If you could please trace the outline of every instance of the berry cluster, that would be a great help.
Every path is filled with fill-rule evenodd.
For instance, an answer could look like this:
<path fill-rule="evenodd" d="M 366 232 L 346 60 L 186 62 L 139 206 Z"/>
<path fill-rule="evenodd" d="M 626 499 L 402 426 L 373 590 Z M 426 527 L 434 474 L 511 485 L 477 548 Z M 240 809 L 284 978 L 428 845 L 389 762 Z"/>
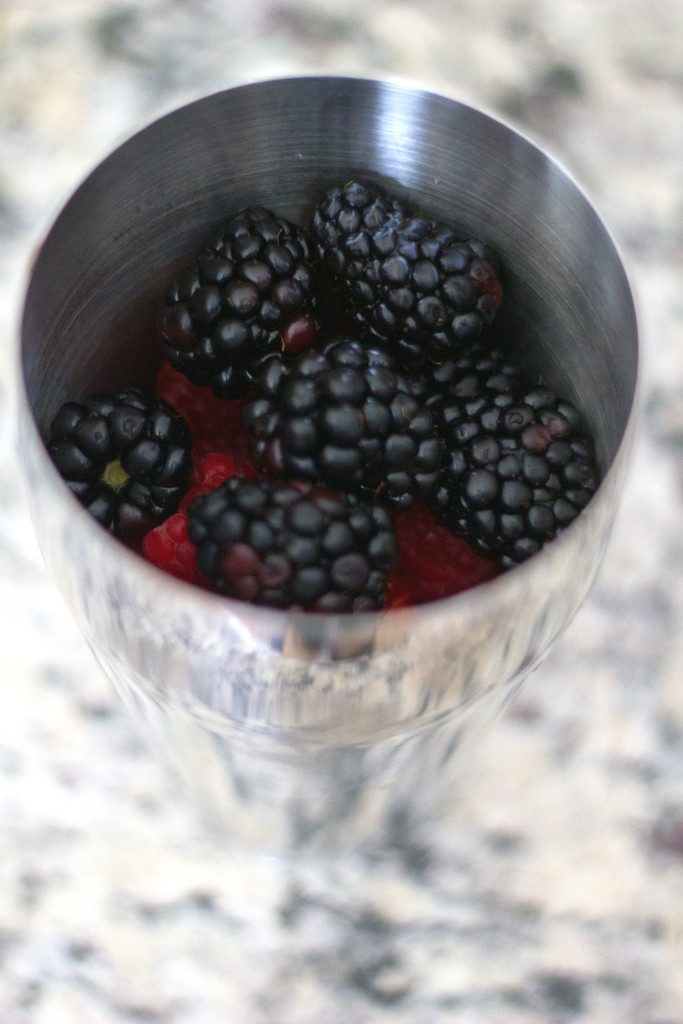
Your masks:
<path fill-rule="evenodd" d="M 307 234 L 291 223 L 260 207 L 254 207 L 235 215 L 202 257 L 170 288 L 160 326 L 168 359 L 194 383 L 210 385 L 219 397 L 229 399 L 243 397 L 249 390 L 261 356 L 284 346 L 286 350 L 296 351 L 307 346 L 315 337 L 318 328 L 313 317 L 315 302 L 310 246 Z"/>
<path fill-rule="evenodd" d="M 216 590 L 234 597 L 279 608 L 297 607 L 319 611 L 368 611 L 382 606 L 387 570 L 395 563 L 396 551 L 392 523 L 387 511 L 378 505 L 367 505 L 347 496 L 302 484 L 271 480 L 247 482 L 236 476 L 190 505 L 189 536 L 196 546 L 200 571 L 212 581 Z"/>
<path fill-rule="evenodd" d="M 528 558 L 566 527 L 590 500 L 598 481 L 592 442 L 575 407 L 552 390 L 526 377 L 490 330 L 503 295 L 498 262 L 488 246 L 428 217 L 371 183 L 351 182 L 325 193 L 306 230 L 258 206 L 234 215 L 215 240 L 171 286 L 159 320 L 165 355 L 150 395 L 135 389 L 65 403 L 54 416 L 47 444 L 55 463 L 75 495 L 102 524 L 153 563 L 182 580 L 242 600 L 278 608 L 341 612 L 403 607 L 446 597 L 482 582 Z"/>
<path fill-rule="evenodd" d="M 380 497 L 391 505 L 406 506 L 417 497 L 428 497 L 436 493 L 443 456 L 443 440 L 438 436 L 431 412 L 411 394 L 409 386 L 386 351 L 351 339 L 335 339 L 317 351 L 305 354 L 290 368 L 280 358 L 269 361 L 257 383 L 256 397 L 246 404 L 242 420 L 253 435 L 253 450 L 259 466 L 271 474 L 309 481 Z"/>
<path fill-rule="evenodd" d="M 183 418 L 166 402 L 135 389 L 110 394 L 95 394 L 80 402 L 66 402 L 59 410 L 51 424 L 48 447 L 55 464 L 71 490 L 94 517 L 104 526 L 129 543 L 138 542 L 146 532 L 173 512 L 185 492 L 191 466 L 189 431 Z"/>
<path fill-rule="evenodd" d="M 347 308 L 356 322 L 377 337 L 392 344 L 407 365 L 419 365 L 429 360 L 440 362 L 465 345 L 474 342 L 493 319 L 503 297 L 495 260 L 488 247 L 478 240 L 463 240 L 458 233 L 434 220 L 417 216 L 408 208 L 373 189 L 353 182 L 327 192 L 314 215 L 312 231 L 326 265 L 344 282 Z"/>

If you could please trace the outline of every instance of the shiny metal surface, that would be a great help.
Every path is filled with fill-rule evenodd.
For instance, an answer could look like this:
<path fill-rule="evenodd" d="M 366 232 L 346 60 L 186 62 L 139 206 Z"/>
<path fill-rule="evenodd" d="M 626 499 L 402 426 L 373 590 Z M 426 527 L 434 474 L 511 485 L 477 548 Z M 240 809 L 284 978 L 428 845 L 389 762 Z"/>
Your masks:
<path fill-rule="evenodd" d="M 430 801 L 474 723 L 499 710 L 573 616 L 592 581 L 609 535 L 627 459 L 637 372 L 637 331 L 629 286 L 613 242 L 586 198 L 556 164 L 523 137 L 479 111 L 443 97 L 388 83 L 354 79 L 306 78 L 261 83 L 221 92 L 179 110 L 141 131 L 99 165 L 64 208 L 38 255 L 29 284 L 22 326 L 22 370 L 26 393 L 22 430 L 33 515 L 46 560 L 103 665 L 159 749 L 180 772 L 216 822 L 280 849 L 373 835 Z M 305 221 L 322 190 L 355 175 L 370 176 L 419 201 L 427 211 L 488 240 L 503 256 L 507 294 L 498 330 L 523 361 L 575 399 L 595 434 L 604 481 L 588 508 L 562 536 L 520 568 L 465 594 L 416 609 L 350 616 L 288 614 L 260 609 L 208 594 L 167 577 L 124 549 L 88 518 L 58 477 L 39 436 L 62 401 L 92 390 L 146 379 L 160 357 L 154 324 L 161 296 L 176 271 L 232 210 L 258 202 Z"/>

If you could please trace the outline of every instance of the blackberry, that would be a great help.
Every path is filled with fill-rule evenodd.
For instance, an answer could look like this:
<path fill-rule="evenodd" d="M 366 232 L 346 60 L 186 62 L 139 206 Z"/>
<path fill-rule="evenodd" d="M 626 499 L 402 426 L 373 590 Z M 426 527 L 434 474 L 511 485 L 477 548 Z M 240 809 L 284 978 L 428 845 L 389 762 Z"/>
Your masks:
<path fill-rule="evenodd" d="M 391 520 L 385 509 L 307 485 L 268 480 L 248 481 L 235 477 L 196 501 L 189 508 L 189 535 L 197 549 L 198 567 L 219 592 L 244 600 L 273 607 L 332 612 L 365 611 L 382 607 L 387 571 L 395 563 L 396 547 Z"/>
<path fill-rule="evenodd" d="M 428 497 L 437 491 L 444 444 L 436 431 L 433 416 L 410 392 L 408 382 L 396 371 L 393 358 L 380 348 L 366 345 L 354 339 L 338 339 L 328 342 L 321 350 L 301 355 L 291 368 L 276 356 L 267 363 L 257 384 L 256 397 L 244 404 L 243 422 L 252 434 L 252 448 L 257 465 L 271 475 L 297 479 L 372 496 L 398 506 L 408 505 L 417 497 Z"/>
<path fill-rule="evenodd" d="M 129 544 L 136 544 L 147 531 L 175 511 L 185 491 L 191 466 L 189 431 L 183 418 L 166 402 L 135 389 L 129 389 L 113 394 L 95 394 L 80 402 L 67 402 L 60 408 L 51 424 L 48 446 L 53 461 L 69 487 L 85 507 L 103 526 Z"/>
<path fill-rule="evenodd" d="M 459 402 L 479 401 L 510 393 L 523 382 L 521 370 L 508 358 L 499 351 L 477 342 L 440 364 L 426 364 L 420 369 L 406 374 L 412 393 L 431 409 L 441 407 L 444 400 Z"/>
<path fill-rule="evenodd" d="M 494 318 L 503 296 L 495 257 L 483 242 L 475 240 L 464 241 L 456 231 L 434 220 L 415 216 L 400 204 L 382 196 L 363 209 L 363 216 L 352 220 L 339 189 L 326 195 L 314 216 L 312 232 L 324 262 L 343 283 L 348 310 L 356 322 L 379 339 L 391 342 L 403 366 L 419 366 L 426 360 L 442 362 L 464 346 L 475 341 Z M 339 223 L 355 225 L 360 219 L 360 227 L 346 234 Z M 356 191 L 365 187 L 356 184 Z"/>
<path fill-rule="evenodd" d="M 326 267 L 336 277 L 347 277 L 350 267 L 355 267 L 358 260 L 366 259 L 372 251 L 372 239 L 376 232 L 389 223 L 397 223 L 407 217 L 407 208 L 373 185 L 352 181 L 343 186 L 333 188 L 326 193 L 315 210 L 312 223 L 311 232 Z"/>
<path fill-rule="evenodd" d="M 531 556 L 572 521 L 591 498 L 599 481 L 592 443 L 574 406 L 547 388 L 520 383 L 511 389 L 505 374 L 498 385 L 457 395 L 454 386 L 435 413 L 446 440 L 448 455 L 440 487 L 433 502 L 436 515 L 456 533 L 468 539 L 478 552 L 499 562 L 502 568 L 509 568 Z"/>
<path fill-rule="evenodd" d="M 373 237 L 374 251 L 369 259 L 348 266 L 351 311 L 356 321 L 366 327 L 378 338 L 393 342 L 402 363 L 407 366 L 419 366 L 426 360 L 441 362 L 463 347 L 475 341 L 492 321 L 500 304 L 502 293 L 492 255 L 483 243 L 475 240 L 463 241 L 456 232 L 433 221 L 414 217 L 395 225 L 388 225 Z"/>
<path fill-rule="evenodd" d="M 263 355 L 280 350 L 299 351 L 311 344 L 316 335 L 314 281 L 311 256 L 312 247 L 305 232 L 286 220 L 260 207 L 252 207 L 233 217 L 213 244 L 190 270 L 175 282 L 168 293 L 160 327 L 168 360 L 195 384 L 210 385 L 217 397 L 228 399 L 243 397 L 249 389 Z"/>

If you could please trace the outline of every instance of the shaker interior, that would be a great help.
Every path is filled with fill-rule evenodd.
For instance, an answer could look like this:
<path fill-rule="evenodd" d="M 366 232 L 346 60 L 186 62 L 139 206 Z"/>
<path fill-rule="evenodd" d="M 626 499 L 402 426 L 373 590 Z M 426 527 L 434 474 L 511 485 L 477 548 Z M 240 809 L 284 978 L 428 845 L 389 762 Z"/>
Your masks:
<path fill-rule="evenodd" d="M 22 362 L 30 405 L 42 430 L 63 401 L 97 390 L 149 379 L 162 354 L 155 326 L 164 291 L 173 278 L 229 214 L 247 205 L 263 204 L 291 218 L 306 221 L 323 190 L 358 175 L 382 181 L 434 215 L 490 242 L 503 259 L 506 296 L 495 330 L 497 341 L 515 352 L 527 368 L 562 389 L 579 406 L 593 431 L 603 472 L 611 462 L 623 434 L 633 399 L 637 363 L 634 313 L 628 284 L 611 240 L 585 197 L 556 165 L 524 138 L 482 113 L 448 99 L 397 85 L 353 79 L 309 78 L 260 83 L 213 95 L 174 112 L 135 135 L 97 168 L 66 205 L 39 253 L 29 287 L 23 322 Z"/>

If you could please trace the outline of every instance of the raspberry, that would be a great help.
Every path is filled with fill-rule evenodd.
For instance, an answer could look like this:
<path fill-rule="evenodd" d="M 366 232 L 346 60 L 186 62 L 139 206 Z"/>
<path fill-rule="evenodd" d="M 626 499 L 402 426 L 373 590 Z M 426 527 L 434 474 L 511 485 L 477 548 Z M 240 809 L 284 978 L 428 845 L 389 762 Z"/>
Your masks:
<path fill-rule="evenodd" d="M 187 514 L 183 511 L 179 511 L 157 527 L 146 534 L 142 544 L 142 554 L 152 564 L 178 578 L 187 582 L 203 585 L 204 581 L 197 567 L 195 548 L 189 539 Z"/>
<path fill-rule="evenodd" d="M 246 479 L 256 479 L 256 472 L 250 466 L 247 473 L 233 457 L 218 452 L 214 452 L 200 458 L 195 465 L 190 481 L 189 489 L 180 505 L 180 510 L 185 511 L 194 499 L 216 488 L 232 476 L 239 475 Z"/>
<path fill-rule="evenodd" d="M 241 476 L 249 476 L 255 473 L 251 459 L 248 436 L 241 424 L 243 400 L 222 400 L 217 398 L 208 386 L 199 386 L 192 383 L 168 362 L 163 362 L 158 372 L 155 384 L 155 394 L 166 401 L 182 415 L 188 424 L 192 440 L 192 450 L 195 461 L 208 454 L 222 452 L 232 457 Z"/>
<path fill-rule="evenodd" d="M 189 538 L 187 508 L 197 498 L 216 488 L 237 473 L 237 465 L 234 459 L 219 452 L 214 452 L 199 459 L 194 468 L 190 481 L 190 487 L 181 504 L 179 511 L 156 528 L 148 532 L 143 539 L 142 554 L 149 562 L 182 580 L 206 587 L 208 583 L 197 567 L 196 550 Z"/>
<path fill-rule="evenodd" d="M 469 545 L 446 528 L 438 524 L 428 507 L 421 501 L 411 507 L 398 510 L 394 517 L 394 526 L 399 548 L 398 561 L 388 578 L 385 604 L 388 609 L 414 605 L 436 600 L 461 592 L 498 575 L 499 570 L 492 562 L 475 553 Z"/>

